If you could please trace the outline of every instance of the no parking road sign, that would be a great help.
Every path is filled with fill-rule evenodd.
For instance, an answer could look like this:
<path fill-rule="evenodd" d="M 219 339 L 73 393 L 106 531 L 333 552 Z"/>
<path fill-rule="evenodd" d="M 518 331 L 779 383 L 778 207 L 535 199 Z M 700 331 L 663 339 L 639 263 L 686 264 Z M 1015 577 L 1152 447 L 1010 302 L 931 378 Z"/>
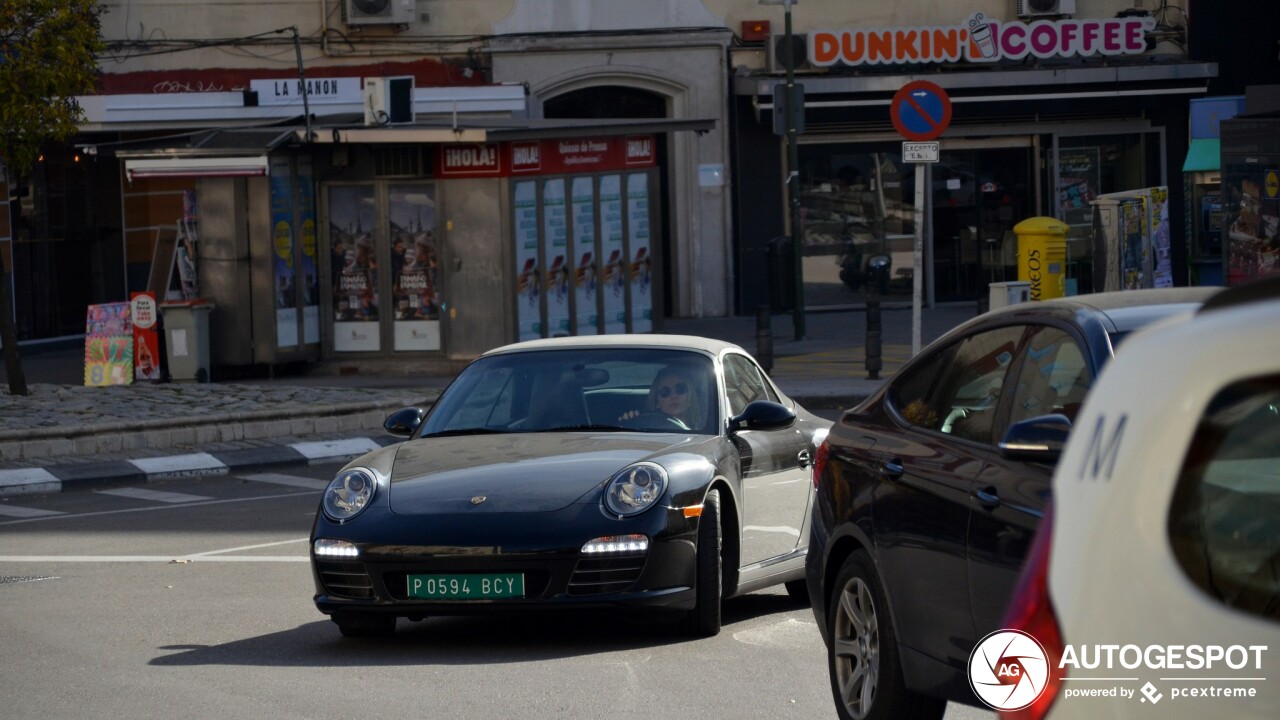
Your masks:
<path fill-rule="evenodd" d="M 936 139 L 947 129 L 952 116 L 952 107 L 949 95 L 939 86 L 929 81 L 920 80 L 907 83 L 896 93 L 891 102 L 890 112 L 893 123 L 898 132 L 908 140 L 915 141 L 928 141 Z"/>

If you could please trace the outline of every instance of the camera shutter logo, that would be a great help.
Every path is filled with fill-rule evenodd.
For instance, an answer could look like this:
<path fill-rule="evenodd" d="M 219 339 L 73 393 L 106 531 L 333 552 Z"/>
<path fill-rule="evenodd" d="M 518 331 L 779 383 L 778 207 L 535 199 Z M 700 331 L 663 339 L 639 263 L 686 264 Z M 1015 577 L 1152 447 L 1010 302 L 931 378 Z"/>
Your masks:
<path fill-rule="evenodd" d="M 1034 637 L 1021 631 L 1005 629 L 990 633 L 979 642 L 970 656 L 968 670 L 971 688 L 982 702 L 996 710 L 1013 711 L 1022 709 L 1034 703 L 1044 691 L 1049 678 L 1050 668 L 1046 651 Z"/>

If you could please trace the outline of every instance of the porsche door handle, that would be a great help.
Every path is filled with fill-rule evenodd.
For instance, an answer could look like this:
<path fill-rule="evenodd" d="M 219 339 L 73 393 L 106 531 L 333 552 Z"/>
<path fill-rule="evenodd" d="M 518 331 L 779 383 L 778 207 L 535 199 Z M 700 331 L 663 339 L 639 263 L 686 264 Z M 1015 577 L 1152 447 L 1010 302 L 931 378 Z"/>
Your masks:
<path fill-rule="evenodd" d="M 808 450 L 802 450 L 797 455 L 797 460 L 800 468 L 803 469 L 810 467 L 812 464 L 812 453 Z"/>
<path fill-rule="evenodd" d="M 992 509 L 1000 505 L 1002 502 L 995 487 L 990 486 L 973 491 L 973 496 L 985 509 Z"/>

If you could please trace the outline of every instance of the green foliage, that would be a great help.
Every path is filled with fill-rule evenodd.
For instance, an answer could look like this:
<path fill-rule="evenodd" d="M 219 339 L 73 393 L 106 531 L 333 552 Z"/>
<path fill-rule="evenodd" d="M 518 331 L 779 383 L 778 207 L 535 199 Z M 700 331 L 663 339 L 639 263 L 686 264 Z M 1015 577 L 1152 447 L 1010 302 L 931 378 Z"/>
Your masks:
<path fill-rule="evenodd" d="M 100 16 L 103 11 L 96 0 L 0 0 L 0 161 L 19 176 L 28 175 L 43 143 L 65 139 L 76 133 L 83 113 L 74 96 L 94 91 L 99 71 L 94 55 L 104 47 L 100 34 Z"/>

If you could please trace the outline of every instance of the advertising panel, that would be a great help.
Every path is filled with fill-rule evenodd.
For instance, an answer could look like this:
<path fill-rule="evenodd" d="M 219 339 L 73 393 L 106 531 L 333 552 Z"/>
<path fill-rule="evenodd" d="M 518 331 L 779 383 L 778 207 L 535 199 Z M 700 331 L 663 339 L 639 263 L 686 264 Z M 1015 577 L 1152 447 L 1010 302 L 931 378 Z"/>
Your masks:
<path fill-rule="evenodd" d="M 296 271 L 294 265 L 293 195 L 292 190 L 291 163 L 289 157 L 273 157 L 270 162 L 270 197 L 272 232 L 273 279 L 275 316 L 276 342 L 278 348 L 295 348 L 298 344 L 298 332 L 296 284 Z"/>
<path fill-rule="evenodd" d="M 653 306 L 652 291 L 652 259 L 650 249 L 650 227 L 648 175 L 644 173 L 634 173 L 627 176 L 627 220 L 630 255 L 629 279 L 630 285 L 632 332 L 642 333 L 651 331 Z"/>
<path fill-rule="evenodd" d="M 372 185 L 330 186 L 328 207 L 332 252 L 331 267 L 334 302 L 334 350 L 340 352 L 374 352 L 380 349 L 379 322 L 379 296 L 377 288 L 377 267 L 374 229 L 375 225 L 375 191 Z"/>
<path fill-rule="evenodd" d="M 134 337 L 130 313 L 131 306 L 129 302 L 88 305 L 85 338 L 85 367 L 84 380 L 86 386 L 129 385 L 133 380 L 133 359 Z"/>
<path fill-rule="evenodd" d="M 599 314 L 597 308 L 597 264 L 595 234 L 595 202 L 593 177 L 577 177 L 572 180 L 571 198 L 572 202 L 573 256 L 577 259 L 574 277 L 576 312 L 576 330 L 578 335 L 593 335 L 598 333 Z"/>
<path fill-rule="evenodd" d="M 537 182 L 532 180 L 513 183 L 515 258 L 516 263 L 517 333 L 518 340 L 523 341 L 542 337 L 541 307 L 541 274 L 538 262 L 538 227 Z"/>
<path fill-rule="evenodd" d="M 553 179 L 543 182 L 543 223 L 546 246 L 545 255 L 547 266 L 545 283 L 547 311 L 547 330 L 551 337 L 570 335 L 569 280 L 573 261 L 568 257 L 566 215 L 565 179 Z"/>
<path fill-rule="evenodd" d="M 158 310 L 154 294 L 149 292 L 133 292 L 131 296 L 131 315 L 134 346 L 134 380 L 160 380 L 162 376 L 157 328 Z"/>
<path fill-rule="evenodd" d="M 621 175 L 607 175 L 600 178 L 601 252 L 604 261 L 602 287 L 605 324 L 605 332 L 610 334 L 625 333 L 627 329 L 626 306 L 626 292 L 629 271 L 624 243 L 623 206 L 621 194 Z"/>
<path fill-rule="evenodd" d="M 388 210 L 392 240 L 391 263 L 393 301 L 395 305 L 394 340 L 393 348 L 397 351 L 416 351 L 439 350 L 441 346 L 437 285 L 435 226 L 436 213 L 433 186 L 428 184 L 390 185 Z"/>
<path fill-rule="evenodd" d="M 304 344 L 314 344 L 320 342 L 319 318 L 320 289 L 317 235 L 317 220 L 311 160 L 304 156 L 297 158 L 298 168 L 298 216 L 301 222 L 302 257 L 301 261 L 302 275 Z"/>

